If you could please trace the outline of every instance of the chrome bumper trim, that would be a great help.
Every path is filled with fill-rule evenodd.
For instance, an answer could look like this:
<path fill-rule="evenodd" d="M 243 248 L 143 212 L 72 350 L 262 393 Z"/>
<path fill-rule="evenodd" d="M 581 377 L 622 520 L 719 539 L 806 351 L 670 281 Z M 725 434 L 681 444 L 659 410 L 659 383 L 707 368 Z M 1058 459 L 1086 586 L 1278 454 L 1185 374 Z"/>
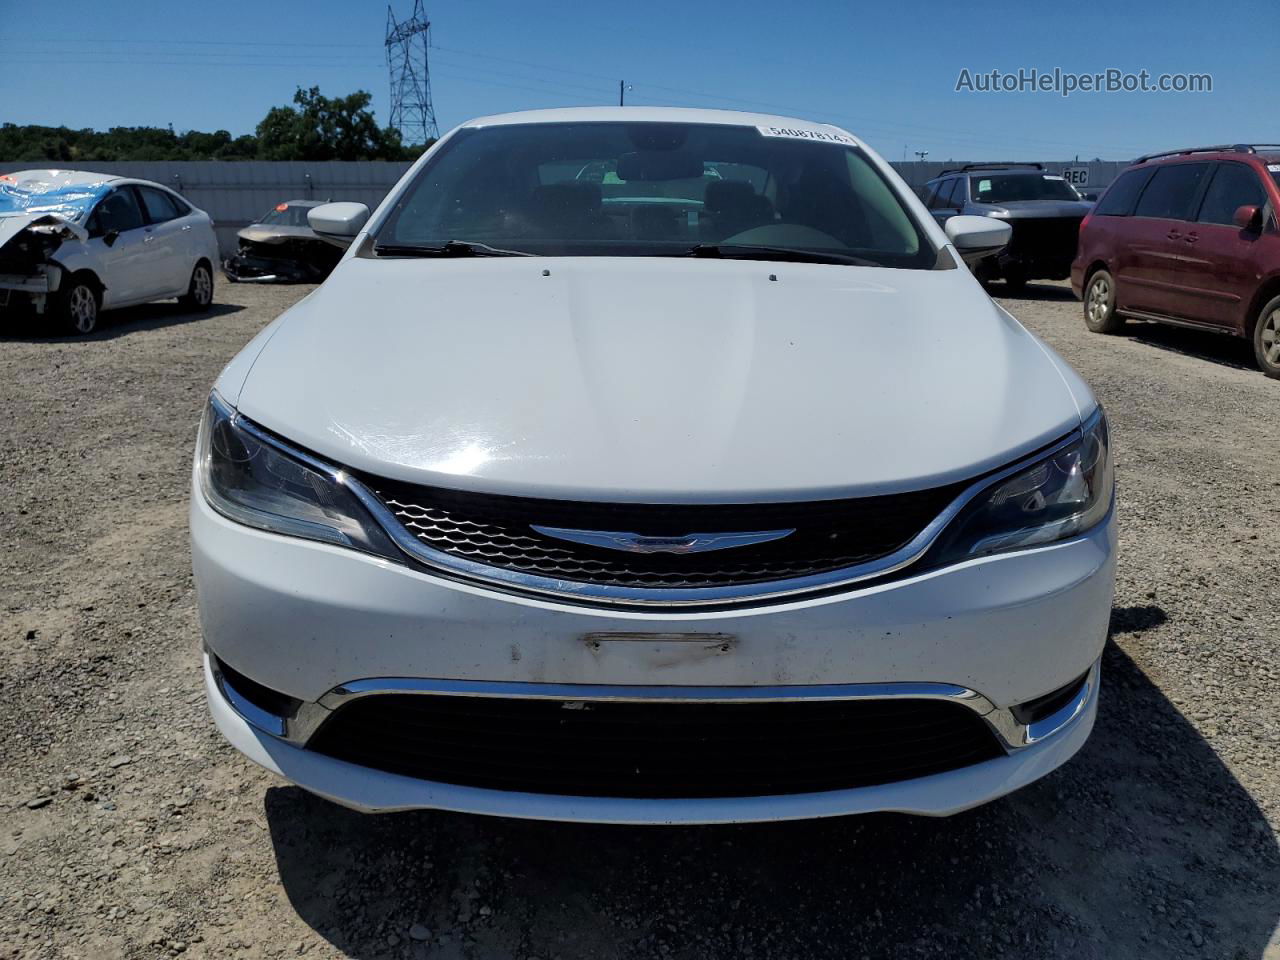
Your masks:
<path fill-rule="evenodd" d="M 733 703 L 805 701 L 908 699 L 946 700 L 965 707 L 985 720 L 1008 754 L 1040 742 L 1067 728 L 1085 712 L 1097 693 L 1101 661 L 1094 663 L 1073 700 L 1051 715 L 1028 725 L 1020 723 L 1009 708 L 998 708 L 984 695 L 963 686 L 940 683 L 906 683 L 713 687 L 653 686 L 470 681 L 409 678 L 369 678 L 339 685 L 315 702 L 304 702 L 294 717 L 279 717 L 253 704 L 233 688 L 209 654 L 217 689 L 240 716 L 259 730 L 301 747 L 336 709 L 359 698 L 392 694 L 613 701 L 686 702 L 691 701 Z"/>
<path fill-rule="evenodd" d="M 217 661 L 210 657 L 211 666 L 218 690 L 226 700 L 239 715 L 256 728 L 277 737 L 289 739 L 288 720 L 261 708 L 254 704 L 232 686 L 228 679 L 217 667 Z"/>
<path fill-rule="evenodd" d="M 1072 700 L 1054 713 L 1030 724 L 1018 723 L 1010 710 L 995 710 L 986 718 L 1008 746 L 1018 749 L 1043 741 L 1068 726 L 1086 710 L 1090 701 L 1096 696 L 1100 675 L 1100 659 L 1093 664 Z"/>

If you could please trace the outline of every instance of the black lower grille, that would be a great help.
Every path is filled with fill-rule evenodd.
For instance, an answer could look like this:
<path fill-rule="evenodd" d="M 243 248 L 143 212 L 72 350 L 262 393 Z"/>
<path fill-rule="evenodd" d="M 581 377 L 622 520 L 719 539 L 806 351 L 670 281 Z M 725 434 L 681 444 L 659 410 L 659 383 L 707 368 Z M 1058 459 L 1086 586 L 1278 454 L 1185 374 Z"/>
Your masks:
<path fill-rule="evenodd" d="M 543 577 L 610 586 L 687 589 L 779 581 L 845 568 L 887 556 L 910 542 L 966 487 L 964 483 L 899 494 L 852 499 L 780 503 L 687 505 L 600 503 L 500 496 L 409 485 L 369 477 L 366 481 L 411 534 L 427 546 L 456 557 Z M 534 525 L 575 530 L 606 531 L 675 538 L 694 533 L 734 533 L 793 530 L 791 534 L 769 542 L 704 553 L 631 553 L 567 541 L 535 530 Z"/>
<path fill-rule="evenodd" d="M 778 795 L 826 791 L 888 783 L 939 773 L 1002 755 L 985 722 L 965 707 L 944 701 L 907 700 L 745 703 L 650 703 L 385 694 L 362 698 L 340 708 L 313 737 L 307 748 L 355 764 L 425 780 L 494 789 L 563 795 L 668 798 Z"/>

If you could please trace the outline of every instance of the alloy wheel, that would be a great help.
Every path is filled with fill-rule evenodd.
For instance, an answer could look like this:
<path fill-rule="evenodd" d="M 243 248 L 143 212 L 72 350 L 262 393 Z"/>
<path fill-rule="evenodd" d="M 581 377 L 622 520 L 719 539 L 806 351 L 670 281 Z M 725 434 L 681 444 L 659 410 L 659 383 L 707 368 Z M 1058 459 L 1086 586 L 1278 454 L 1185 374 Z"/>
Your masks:
<path fill-rule="evenodd" d="M 1268 364 L 1275 366 L 1280 366 L 1280 308 L 1271 312 L 1264 322 L 1260 336 L 1262 347 L 1263 355 Z"/>
<path fill-rule="evenodd" d="M 192 280 L 192 294 L 197 305 L 202 306 L 208 306 L 212 299 L 212 277 L 208 269 L 204 265 L 196 266 Z"/>
<path fill-rule="evenodd" d="M 1096 277 L 1090 286 L 1087 306 L 1089 319 L 1092 323 L 1099 324 L 1106 320 L 1109 311 L 1110 285 L 1106 277 Z"/>
<path fill-rule="evenodd" d="M 80 333 L 90 333 L 96 325 L 97 308 L 97 302 L 92 290 L 83 284 L 78 284 L 72 290 L 68 301 L 69 315 L 75 330 Z"/>

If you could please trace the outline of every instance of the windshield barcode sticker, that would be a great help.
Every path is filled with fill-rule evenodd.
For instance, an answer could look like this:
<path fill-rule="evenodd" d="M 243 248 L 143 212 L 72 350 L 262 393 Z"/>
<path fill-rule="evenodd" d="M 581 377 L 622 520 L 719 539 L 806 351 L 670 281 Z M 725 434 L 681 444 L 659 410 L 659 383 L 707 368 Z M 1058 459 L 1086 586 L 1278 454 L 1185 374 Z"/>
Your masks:
<path fill-rule="evenodd" d="M 770 137 L 779 137 L 835 143 L 849 145 L 856 145 L 854 138 L 845 134 L 804 128 L 796 128 L 772 126 L 758 126 L 757 128 L 762 135 Z"/>

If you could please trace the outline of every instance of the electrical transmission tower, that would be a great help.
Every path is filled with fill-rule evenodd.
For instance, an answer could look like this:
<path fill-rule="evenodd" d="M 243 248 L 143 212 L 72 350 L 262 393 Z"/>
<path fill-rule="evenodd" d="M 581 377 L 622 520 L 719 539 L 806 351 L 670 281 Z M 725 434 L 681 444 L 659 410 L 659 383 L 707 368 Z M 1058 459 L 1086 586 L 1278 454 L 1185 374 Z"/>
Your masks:
<path fill-rule="evenodd" d="M 430 40 L 430 23 L 423 8 L 423 0 L 415 0 L 412 17 L 398 22 L 392 8 L 388 6 L 387 31 L 385 43 L 390 79 L 391 101 L 390 124 L 401 132 L 403 142 L 408 145 L 418 145 L 438 138 L 439 132 L 431 98 L 428 59 Z"/>

